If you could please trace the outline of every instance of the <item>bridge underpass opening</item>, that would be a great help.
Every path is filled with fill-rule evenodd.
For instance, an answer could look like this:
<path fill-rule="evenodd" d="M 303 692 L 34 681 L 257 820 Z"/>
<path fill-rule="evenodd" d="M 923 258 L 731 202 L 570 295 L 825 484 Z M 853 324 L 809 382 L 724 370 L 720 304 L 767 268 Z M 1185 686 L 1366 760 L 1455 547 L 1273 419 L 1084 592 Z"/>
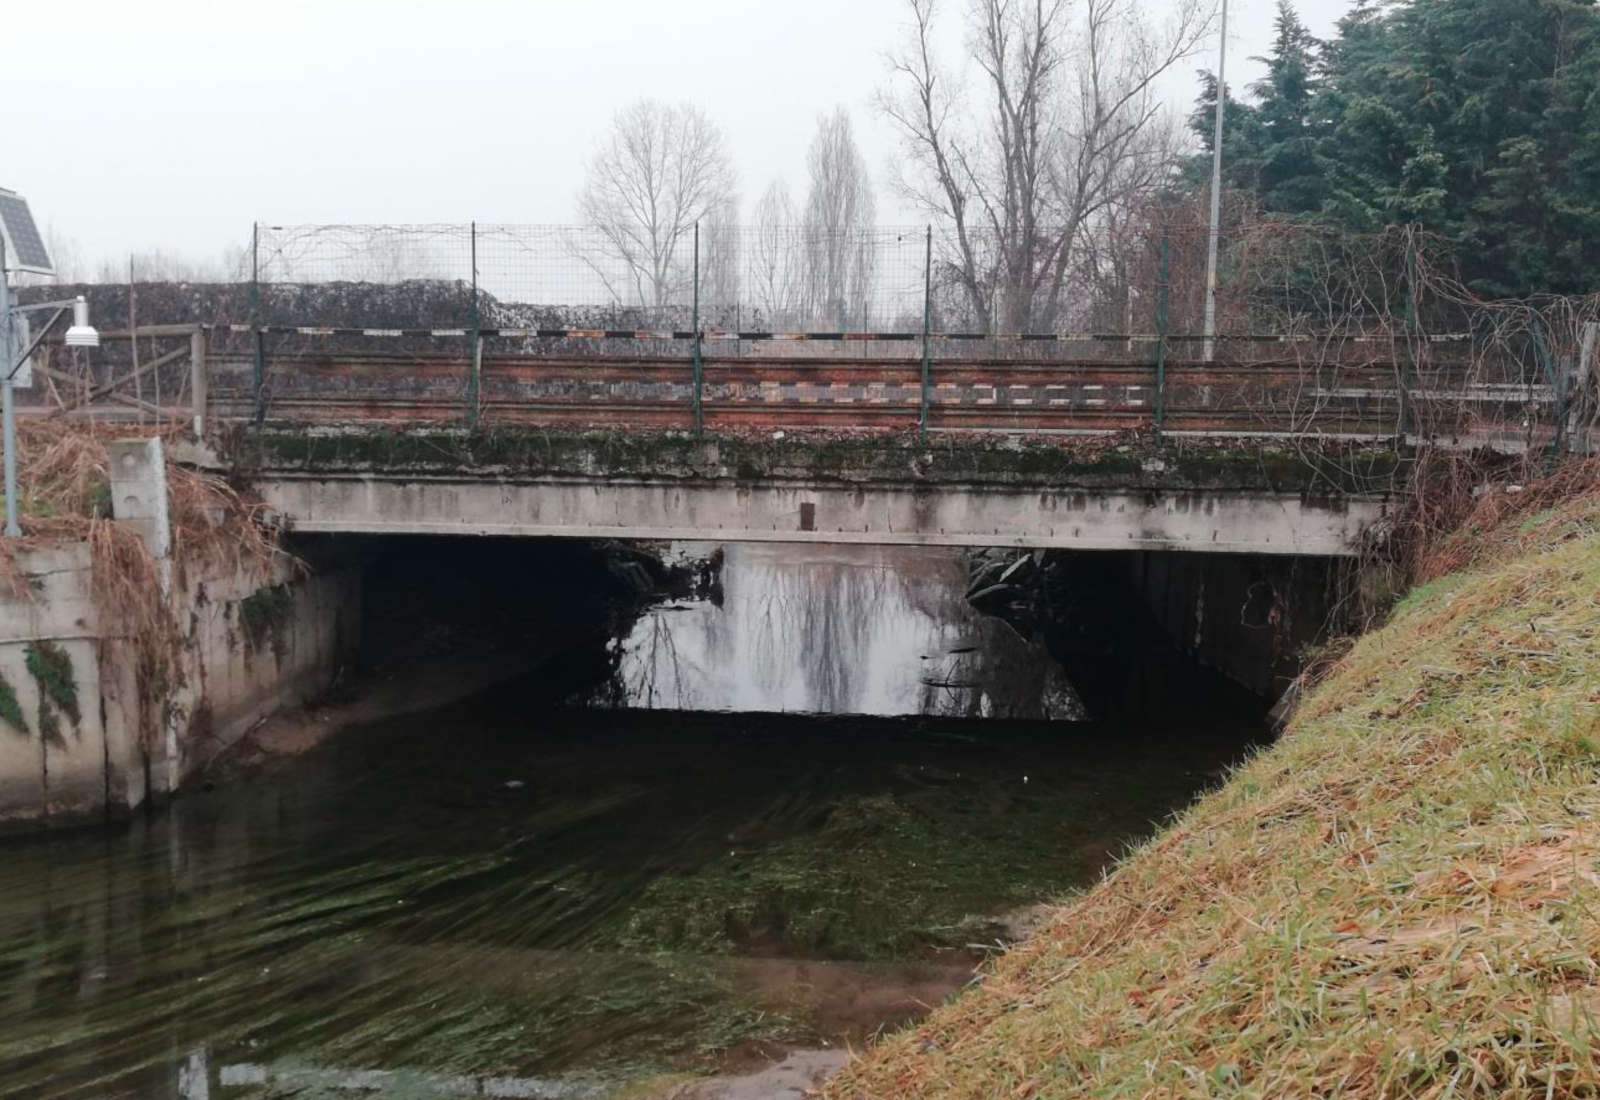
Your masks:
<path fill-rule="evenodd" d="M 578 705 L 661 710 L 1085 721 L 1204 712 L 1257 718 L 1282 695 L 1299 671 L 1299 655 L 1319 638 L 1355 581 L 1356 567 L 1346 559 L 1137 551 L 1117 552 L 723 542 L 625 543 L 613 541 L 409 536 L 311 536 L 300 541 L 311 561 L 359 561 L 365 579 L 361 659 L 352 676 L 485 685 L 527 672 L 535 695 Z"/>
<path fill-rule="evenodd" d="M 363 720 L 295 757 L 274 749 L 273 722 L 254 733 L 266 762 L 234 772 L 120 835 L 72 837 L 10 848 L 0 878 L 6 920 L 48 931 L 66 968 L 14 969 L 4 1030 L 31 1053 L 0 1071 L 0 1090 L 192 1095 L 197 1080 L 224 1098 L 249 1089 L 472 1078 L 489 1095 L 597 1095 L 660 1072 L 743 1072 L 797 1048 L 816 1060 L 921 1014 L 968 983 L 982 958 L 1027 934 L 1041 903 L 1086 885 L 1267 735 L 1260 715 L 1268 700 L 1192 673 L 1210 694 L 1156 707 L 1157 687 L 1202 664 L 1171 637 L 1193 637 L 1194 615 L 1164 618 L 1159 606 L 1204 604 L 1202 627 L 1219 620 L 1224 592 L 1288 591 L 1280 574 L 1339 567 L 1208 555 L 1214 571 L 1241 570 L 1231 587 L 1166 555 L 968 552 L 952 548 L 713 544 L 644 547 L 574 540 L 327 536 L 298 541 L 312 566 L 363 570 L 363 652 L 327 712 L 388 693 L 422 709 Z M 1133 654 L 1143 680 L 1096 693 L 1072 679 Z M 197 975 L 171 958 L 226 960 Z M 1060 622 L 1096 623 L 1062 646 Z"/>

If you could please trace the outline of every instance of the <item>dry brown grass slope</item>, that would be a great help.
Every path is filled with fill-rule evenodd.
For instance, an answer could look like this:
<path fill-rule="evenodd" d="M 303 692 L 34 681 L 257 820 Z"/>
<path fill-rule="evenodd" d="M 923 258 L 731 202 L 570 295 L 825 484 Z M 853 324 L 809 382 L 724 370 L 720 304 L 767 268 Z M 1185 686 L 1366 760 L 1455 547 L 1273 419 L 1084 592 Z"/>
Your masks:
<path fill-rule="evenodd" d="M 1013 1097 L 1575 1097 L 1600 1095 L 1600 499 L 1591 472 L 1561 493 L 1486 500 L 1445 559 L 1462 568 L 1411 593 L 1384 627 L 1361 639 L 1308 699 L 1288 733 L 1121 864 L 1101 885 L 1067 902 L 1037 937 L 998 962 L 980 985 L 869 1052 L 828 1085 L 831 1098 L 930 1096 Z"/>

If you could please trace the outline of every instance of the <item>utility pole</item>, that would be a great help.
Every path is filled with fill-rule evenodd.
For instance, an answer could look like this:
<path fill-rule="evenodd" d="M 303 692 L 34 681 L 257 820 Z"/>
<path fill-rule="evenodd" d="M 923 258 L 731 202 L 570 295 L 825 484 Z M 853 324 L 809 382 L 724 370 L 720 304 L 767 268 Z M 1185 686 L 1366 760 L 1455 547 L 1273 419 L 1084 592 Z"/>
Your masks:
<path fill-rule="evenodd" d="M 0 372 L 0 418 L 3 422 L 3 465 L 5 508 L 4 536 L 8 538 L 20 538 L 17 464 L 15 430 L 14 389 L 13 376 L 21 364 L 12 364 L 12 357 L 15 352 L 12 335 L 12 318 L 9 297 L 8 277 L 5 266 L 5 244 L 0 240 L 0 350 Z"/>
<path fill-rule="evenodd" d="M 1225 78 L 1228 0 L 1222 0 L 1220 43 L 1215 112 L 1213 161 L 1210 203 L 1210 216 L 1204 332 L 1204 358 L 1208 363 L 1214 359 L 1216 331 L 1216 298 L 1222 179 L 1222 157 L 1226 92 Z"/>
<path fill-rule="evenodd" d="M 3 447 L 3 481 L 5 501 L 4 536 L 9 538 L 21 537 L 14 399 L 15 380 L 22 367 L 35 352 L 55 323 L 70 309 L 73 314 L 73 324 L 65 334 L 63 343 L 69 347 L 99 347 L 99 334 L 89 324 L 87 303 L 85 297 L 26 305 L 13 305 L 8 280 L 4 239 L 0 237 L 0 421 L 0 443 Z M 40 328 L 25 348 L 14 336 L 16 314 L 55 309 L 54 315 Z"/>

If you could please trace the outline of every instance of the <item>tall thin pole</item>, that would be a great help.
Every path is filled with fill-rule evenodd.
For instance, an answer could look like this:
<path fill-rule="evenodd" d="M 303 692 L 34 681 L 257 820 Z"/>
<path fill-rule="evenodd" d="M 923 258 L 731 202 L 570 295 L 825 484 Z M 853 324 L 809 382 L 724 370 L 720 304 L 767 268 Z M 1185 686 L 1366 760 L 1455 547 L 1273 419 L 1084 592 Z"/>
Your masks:
<path fill-rule="evenodd" d="M 253 379 L 255 394 L 254 422 L 259 426 L 264 421 L 265 407 L 265 369 L 263 335 L 261 329 L 261 306 L 259 276 L 259 222 L 252 224 L 252 267 L 250 301 L 253 347 Z"/>
<path fill-rule="evenodd" d="M 1226 87 L 1225 74 L 1227 46 L 1227 20 L 1228 0 L 1222 0 L 1220 40 L 1214 127 L 1214 145 L 1211 187 L 1206 296 L 1204 327 L 1204 358 L 1208 363 L 1214 359 L 1216 327 L 1216 298 L 1222 179 L 1222 165 Z"/>
<path fill-rule="evenodd" d="M 1165 423 L 1165 371 L 1170 318 L 1170 239 L 1164 230 L 1160 245 L 1160 266 L 1156 318 L 1157 337 L 1155 399 L 1155 433 L 1158 438 L 1163 434 Z"/>
<path fill-rule="evenodd" d="M 479 300 L 476 240 L 476 220 L 471 222 L 470 262 L 471 266 L 471 327 L 469 347 L 468 409 L 467 414 L 469 429 L 476 430 L 479 424 L 481 352 L 481 318 Z"/>
<path fill-rule="evenodd" d="M 931 363 L 930 342 L 931 320 L 931 225 L 926 229 L 925 248 L 925 284 L 923 330 L 922 335 L 921 388 L 919 414 L 919 441 L 925 443 L 927 438 L 931 387 Z"/>
<path fill-rule="evenodd" d="M 16 367 L 12 360 L 15 350 L 12 338 L 12 319 L 8 278 L 5 265 L 4 243 L 0 240 L 0 371 L 4 371 L 0 383 L 0 418 L 3 422 L 3 464 L 5 504 L 5 537 L 20 538 L 17 462 L 16 451 L 13 373 Z"/>
<path fill-rule="evenodd" d="M 1400 443 L 1404 445 L 1411 430 L 1414 413 L 1411 394 L 1414 381 L 1415 365 L 1414 357 L 1415 351 L 1414 342 L 1417 322 L 1416 299 L 1416 259 L 1412 235 L 1409 226 L 1405 238 L 1405 302 L 1403 319 L 1404 327 L 1404 352 L 1399 399 L 1399 419 L 1397 434 Z"/>
<path fill-rule="evenodd" d="M 697 220 L 694 227 L 693 250 L 693 294 L 692 305 L 693 349 L 693 399 L 694 429 L 696 436 L 701 435 L 703 427 L 703 410 L 702 403 L 703 373 L 699 311 L 700 270 L 699 265 L 699 224 Z"/>
<path fill-rule="evenodd" d="M 142 383 L 139 371 L 139 349 L 137 315 L 137 301 L 135 259 L 131 252 L 128 259 L 129 330 L 131 334 L 130 343 L 131 365 L 134 373 L 135 397 L 140 402 L 139 411 L 139 420 L 142 425 L 145 417 L 143 403 Z"/>

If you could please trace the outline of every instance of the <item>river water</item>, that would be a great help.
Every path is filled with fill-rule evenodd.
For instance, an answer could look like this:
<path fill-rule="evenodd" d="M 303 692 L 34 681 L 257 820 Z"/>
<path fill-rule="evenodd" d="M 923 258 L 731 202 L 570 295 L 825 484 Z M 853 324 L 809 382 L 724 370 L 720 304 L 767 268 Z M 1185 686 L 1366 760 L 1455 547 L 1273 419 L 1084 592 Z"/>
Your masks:
<path fill-rule="evenodd" d="M 621 645 L 615 706 L 561 707 L 537 677 L 441 710 L 357 728 L 248 780 L 186 797 L 125 827 L 0 844 L 0 1095 L 33 1097 L 600 1096 L 651 1075 L 740 1069 L 788 1047 L 859 1044 L 961 987 L 985 953 L 1015 933 L 1013 914 L 1091 882 L 1121 849 L 1207 786 L 1261 734 L 1247 721 L 1198 715 L 1177 727 L 1118 727 L 1063 721 L 1074 700 L 1046 659 L 1000 624 L 972 616 L 960 599 L 966 573 L 954 553 L 858 551 L 796 559 L 793 551 L 729 552 L 720 608 L 709 601 L 646 613 Z"/>

